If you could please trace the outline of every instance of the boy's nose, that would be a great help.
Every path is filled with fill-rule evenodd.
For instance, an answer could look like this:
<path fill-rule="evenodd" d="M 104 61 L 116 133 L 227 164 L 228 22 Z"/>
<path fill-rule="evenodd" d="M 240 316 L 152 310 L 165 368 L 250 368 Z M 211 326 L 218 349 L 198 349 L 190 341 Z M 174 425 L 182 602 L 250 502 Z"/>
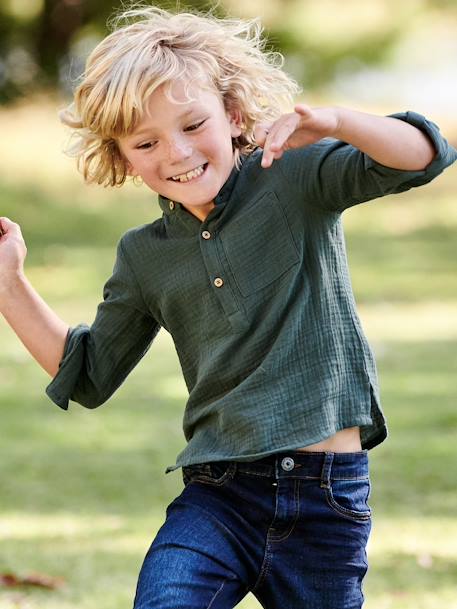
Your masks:
<path fill-rule="evenodd" d="M 189 142 L 184 139 L 174 139 L 169 142 L 168 147 L 168 157 L 170 162 L 180 161 L 183 159 L 189 158 L 192 154 L 192 148 Z"/>

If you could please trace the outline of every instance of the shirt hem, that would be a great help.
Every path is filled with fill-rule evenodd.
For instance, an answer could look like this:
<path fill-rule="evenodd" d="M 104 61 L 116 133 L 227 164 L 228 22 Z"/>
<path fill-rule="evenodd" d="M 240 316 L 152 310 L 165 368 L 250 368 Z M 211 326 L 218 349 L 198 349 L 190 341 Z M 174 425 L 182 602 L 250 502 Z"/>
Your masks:
<path fill-rule="evenodd" d="M 361 417 L 359 419 L 337 427 L 333 430 L 321 433 L 315 438 L 309 438 L 289 444 L 282 445 L 278 447 L 254 453 L 237 455 L 220 453 L 216 454 L 207 454 L 197 458 L 192 458 L 180 460 L 166 468 L 165 474 L 170 473 L 182 467 L 215 461 L 253 461 L 276 453 L 295 450 L 321 441 L 329 437 L 342 429 L 355 426 L 364 427 L 373 425 L 370 417 Z M 387 436 L 387 430 L 385 425 L 375 432 L 367 441 L 362 443 L 362 450 L 369 450 L 382 442 Z"/>

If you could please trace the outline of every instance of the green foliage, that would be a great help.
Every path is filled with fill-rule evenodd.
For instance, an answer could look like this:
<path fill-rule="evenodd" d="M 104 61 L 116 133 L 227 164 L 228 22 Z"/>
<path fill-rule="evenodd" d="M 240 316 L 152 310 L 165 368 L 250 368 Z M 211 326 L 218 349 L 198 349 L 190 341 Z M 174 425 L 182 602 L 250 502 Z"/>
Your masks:
<path fill-rule="evenodd" d="M 184 0 L 176 2 L 161 0 L 152 3 L 170 10 L 208 11 L 217 16 L 260 17 L 265 26 L 272 49 L 281 51 L 290 59 L 288 66 L 293 74 L 308 90 L 331 81 L 339 70 L 352 66 L 373 65 L 390 62 L 394 50 L 408 33 L 417 18 L 428 14 L 441 15 L 442 24 L 456 16 L 455 2 L 451 0 L 408 1 L 400 4 L 391 0 L 372 0 L 368 3 L 361 0 L 352 0 L 343 4 L 334 0 L 264 0 L 259 4 L 244 3 L 237 0 L 223 0 L 219 3 L 208 0 Z M 68 92 L 81 71 L 88 51 L 108 32 L 107 22 L 112 15 L 131 3 L 120 0 L 70 0 L 7 0 L 0 5 L 0 103 L 10 102 L 18 97 L 29 95 L 36 89 L 57 87 Z"/>
<path fill-rule="evenodd" d="M 18 0 L 11 0 L 0 8 L 0 49 L 3 60 L 0 64 L 3 69 L 3 78 L 0 78 L 0 103 L 10 102 L 19 96 L 28 95 L 34 90 L 59 86 L 65 90 L 68 86 L 68 81 L 75 78 L 80 74 L 74 74 L 72 67 L 75 63 L 78 71 L 82 71 L 82 63 L 85 59 L 85 52 L 81 55 L 77 48 L 77 43 L 87 35 L 90 35 L 90 46 L 94 46 L 94 39 L 101 39 L 108 31 L 108 19 L 128 4 L 120 0 L 98 0 L 94 2 L 87 0 L 40 0 L 30 3 L 30 10 L 24 9 Z M 199 10 L 210 9 L 211 3 L 198 0 L 193 2 L 180 2 L 182 10 L 188 7 Z M 158 1 L 153 5 L 173 8 L 170 2 Z"/>

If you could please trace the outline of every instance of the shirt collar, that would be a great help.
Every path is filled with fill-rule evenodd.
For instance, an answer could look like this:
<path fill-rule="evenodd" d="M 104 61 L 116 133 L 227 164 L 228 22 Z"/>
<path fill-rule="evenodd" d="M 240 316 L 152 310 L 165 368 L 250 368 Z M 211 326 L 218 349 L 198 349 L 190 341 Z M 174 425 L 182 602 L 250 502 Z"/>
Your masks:
<path fill-rule="evenodd" d="M 230 198 L 236 183 L 240 170 L 234 165 L 228 178 L 220 190 L 215 199 L 215 205 L 217 206 L 228 201 Z M 179 202 L 174 201 L 159 194 L 158 199 L 160 207 L 165 214 L 169 215 L 174 213 L 181 206 Z M 245 159 L 245 155 L 240 155 L 240 162 L 243 163 Z"/>

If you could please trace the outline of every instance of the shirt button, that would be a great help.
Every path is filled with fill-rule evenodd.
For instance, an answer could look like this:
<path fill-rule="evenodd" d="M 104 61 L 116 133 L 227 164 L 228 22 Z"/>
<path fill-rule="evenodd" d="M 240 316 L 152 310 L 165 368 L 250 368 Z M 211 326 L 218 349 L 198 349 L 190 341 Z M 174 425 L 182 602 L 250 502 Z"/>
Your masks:
<path fill-rule="evenodd" d="M 222 287 L 224 283 L 223 279 L 219 277 L 216 277 L 214 281 L 214 285 L 219 288 L 220 287 Z"/>
<path fill-rule="evenodd" d="M 284 471 L 291 471 L 293 468 L 294 470 L 294 461 L 293 459 L 289 457 L 284 457 L 281 462 L 281 466 Z"/>
<path fill-rule="evenodd" d="M 174 210 L 175 206 L 175 203 L 172 201 L 170 201 L 169 204 L 169 208 L 171 211 Z"/>
<path fill-rule="evenodd" d="M 202 232 L 202 237 L 206 240 L 210 239 L 211 238 L 211 234 L 210 232 L 205 230 L 205 231 Z"/>

